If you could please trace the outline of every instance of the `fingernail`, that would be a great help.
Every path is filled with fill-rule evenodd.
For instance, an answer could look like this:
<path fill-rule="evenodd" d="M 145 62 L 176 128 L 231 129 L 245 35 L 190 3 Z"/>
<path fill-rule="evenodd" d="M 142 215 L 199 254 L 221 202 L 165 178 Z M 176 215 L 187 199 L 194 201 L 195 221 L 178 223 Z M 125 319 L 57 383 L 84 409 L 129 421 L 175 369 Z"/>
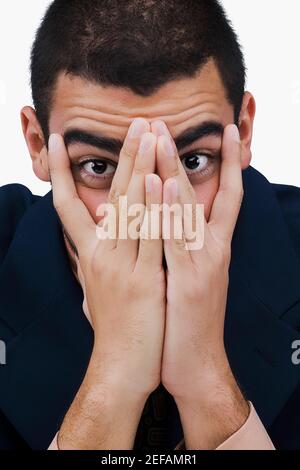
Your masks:
<path fill-rule="evenodd" d="M 148 193 L 152 193 L 154 189 L 154 175 L 147 175 L 146 178 L 146 192 Z"/>
<path fill-rule="evenodd" d="M 175 155 L 175 153 L 173 145 L 169 137 L 166 137 L 164 140 L 164 149 L 167 156 L 171 157 Z"/>
<path fill-rule="evenodd" d="M 170 133 L 166 125 L 163 121 L 156 121 L 153 125 L 155 132 L 159 138 L 159 136 L 161 136 L 166 135 L 164 136 L 170 137 Z"/>
<path fill-rule="evenodd" d="M 142 136 L 142 137 L 139 149 L 139 153 L 142 155 L 148 152 L 151 148 L 153 144 L 153 134 L 149 133 L 147 133 Z"/>
<path fill-rule="evenodd" d="M 59 148 L 60 144 L 60 135 L 58 134 L 51 134 L 49 138 L 49 150 L 50 152 L 54 152 Z"/>
<path fill-rule="evenodd" d="M 234 124 L 229 126 L 229 130 L 228 131 L 232 140 L 238 143 L 240 143 L 240 135 L 238 127 Z"/>
<path fill-rule="evenodd" d="M 146 131 L 145 120 L 144 120 L 140 118 L 134 120 L 130 127 L 128 135 L 129 135 L 129 138 L 137 138 L 141 137 L 144 132 Z"/>

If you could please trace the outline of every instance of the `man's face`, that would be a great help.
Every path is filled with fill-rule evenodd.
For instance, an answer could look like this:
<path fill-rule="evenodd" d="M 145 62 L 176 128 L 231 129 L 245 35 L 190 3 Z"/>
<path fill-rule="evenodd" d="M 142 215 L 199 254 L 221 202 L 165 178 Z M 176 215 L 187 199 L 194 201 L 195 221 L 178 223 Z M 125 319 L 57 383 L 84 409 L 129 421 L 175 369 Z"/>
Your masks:
<path fill-rule="evenodd" d="M 49 125 L 50 133 L 59 133 L 65 136 L 67 147 L 72 164 L 73 173 L 79 195 L 89 210 L 94 220 L 98 221 L 96 214 L 98 205 L 106 201 L 118 162 L 120 149 L 128 131 L 130 125 L 135 118 L 142 117 L 153 123 L 158 120 L 164 120 L 177 145 L 180 157 L 196 193 L 198 203 L 204 204 L 206 217 L 209 216 L 214 198 L 218 189 L 221 157 L 222 130 L 226 125 L 234 122 L 233 106 L 227 100 L 225 90 L 214 63 L 210 61 L 195 78 L 187 78 L 167 83 L 150 97 L 142 97 L 125 88 L 106 87 L 86 81 L 77 77 L 69 77 L 61 74 L 56 87 Z"/>

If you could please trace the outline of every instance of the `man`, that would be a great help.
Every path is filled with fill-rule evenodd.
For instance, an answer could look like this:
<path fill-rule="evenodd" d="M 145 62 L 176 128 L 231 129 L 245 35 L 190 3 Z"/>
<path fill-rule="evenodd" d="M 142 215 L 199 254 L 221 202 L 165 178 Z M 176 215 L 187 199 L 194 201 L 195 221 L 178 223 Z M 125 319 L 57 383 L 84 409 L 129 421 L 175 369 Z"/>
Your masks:
<path fill-rule="evenodd" d="M 300 370 L 292 362 L 292 344 L 299 339 L 299 189 L 272 185 L 251 167 L 251 144 L 255 107 L 254 97 L 245 90 L 245 68 L 239 44 L 221 6 L 216 0 L 151 1 L 56 0 L 50 5 L 36 36 L 31 59 L 32 90 L 35 108 L 25 107 L 21 114 L 23 130 L 37 177 L 52 184 L 52 191 L 42 199 L 31 194 L 29 190 L 17 184 L 0 189 L 1 218 L 0 331 L 7 348 L 6 366 L 1 366 L 0 442 L 1 448 L 66 449 L 182 449 L 267 449 L 300 447 L 296 416 Z M 187 251 L 184 219 L 180 218 L 181 239 L 163 237 L 165 211 L 160 212 L 158 238 L 143 237 L 147 212 L 154 205 L 188 205 L 194 217 L 197 203 L 204 204 L 203 248 Z M 121 196 L 127 196 L 128 205 L 143 204 L 147 209 L 139 225 L 139 237 L 99 239 L 95 233 L 103 224 L 103 214 L 98 207 L 107 201 L 115 208 L 118 228 L 122 221 Z"/>

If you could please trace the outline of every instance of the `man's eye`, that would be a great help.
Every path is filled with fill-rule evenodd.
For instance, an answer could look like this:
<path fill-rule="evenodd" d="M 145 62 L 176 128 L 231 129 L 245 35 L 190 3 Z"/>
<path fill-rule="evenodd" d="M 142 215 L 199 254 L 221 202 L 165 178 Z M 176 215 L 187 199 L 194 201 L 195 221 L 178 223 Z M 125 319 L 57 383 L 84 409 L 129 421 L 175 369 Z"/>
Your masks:
<path fill-rule="evenodd" d="M 116 168 L 116 165 L 104 160 L 88 160 L 90 161 L 81 162 L 80 167 L 86 175 L 91 176 L 96 178 L 99 177 L 103 176 L 107 177 L 111 175 L 115 172 Z"/>
<path fill-rule="evenodd" d="M 191 153 L 183 158 L 182 161 L 183 166 L 186 171 L 188 175 L 195 173 L 200 173 L 208 168 L 211 162 L 212 157 L 199 153 Z"/>

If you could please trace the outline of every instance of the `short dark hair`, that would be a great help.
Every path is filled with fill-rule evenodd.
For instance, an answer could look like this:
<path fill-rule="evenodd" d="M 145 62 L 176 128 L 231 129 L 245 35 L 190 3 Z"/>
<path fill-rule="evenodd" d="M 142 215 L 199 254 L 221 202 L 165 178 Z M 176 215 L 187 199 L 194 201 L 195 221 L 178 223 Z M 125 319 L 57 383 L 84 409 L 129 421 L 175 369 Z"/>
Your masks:
<path fill-rule="evenodd" d="M 49 6 L 36 35 L 31 54 L 31 78 L 32 96 L 38 119 L 46 137 L 49 131 L 48 124 L 53 94 L 58 76 L 61 72 L 81 77 L 100 84 L 127 88 L 142 96 L 149 96 L 159 89 L 162 85 L 172 80 L 194 76 L 209 59 L 214 59 L 226 90 L 229 102 L 234 106 L 235 122 L 238 120 L 245 88 L 246 71 L 243 54 L 235 32 L 223 8 L 218 0 L 54 0 Z"/>

